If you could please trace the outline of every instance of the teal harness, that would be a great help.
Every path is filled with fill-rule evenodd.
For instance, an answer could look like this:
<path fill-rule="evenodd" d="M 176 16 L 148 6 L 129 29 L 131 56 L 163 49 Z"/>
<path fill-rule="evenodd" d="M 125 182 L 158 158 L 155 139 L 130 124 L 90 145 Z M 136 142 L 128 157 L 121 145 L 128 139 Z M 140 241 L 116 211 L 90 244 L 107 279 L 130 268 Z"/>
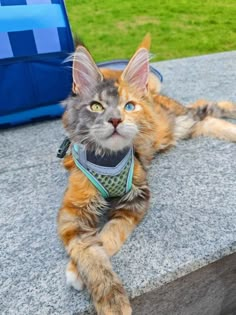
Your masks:
<path fill-rule="evenodd" d="M 99 191 L 104 198 L 117 197 L 122 197 L 131 190 L 132 186 L 132 181 L 134 165 L 134 158 L 133 151 L 132 147 L 122 159 L 116 166 L 102 166 L 88 161 L 87 154 L 85 147 L 81 145 L 74 144 L 72 147 L 72 154 L 74 161 L 76 165 L 86 176 L 91 182 Z"/>

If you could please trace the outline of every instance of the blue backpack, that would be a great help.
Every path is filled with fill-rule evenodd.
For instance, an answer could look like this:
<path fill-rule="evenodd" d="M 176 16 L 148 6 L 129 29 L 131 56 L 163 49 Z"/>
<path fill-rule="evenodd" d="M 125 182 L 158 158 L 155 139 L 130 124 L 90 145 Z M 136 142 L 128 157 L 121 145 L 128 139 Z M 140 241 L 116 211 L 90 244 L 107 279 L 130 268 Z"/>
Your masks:
<path fill-rule="evenodd" d="M 66 98 L 70 92 L 72 84 L 71 67 L 63 62 L 69 54 L 74 51 L 74 46 L 71 32 L 63 0 L 0 0 L 0 127 L 5 127 L 47 117 L 56 117 L 62 115 L 63 109 L 58 102 Z"/>

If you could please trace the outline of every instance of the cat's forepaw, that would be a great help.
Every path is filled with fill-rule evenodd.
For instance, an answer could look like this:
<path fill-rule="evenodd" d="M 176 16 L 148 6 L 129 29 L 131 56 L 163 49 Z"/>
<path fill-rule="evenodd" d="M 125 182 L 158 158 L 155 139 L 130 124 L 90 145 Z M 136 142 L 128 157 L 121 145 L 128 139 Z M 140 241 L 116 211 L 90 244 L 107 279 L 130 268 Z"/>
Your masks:
<path fill-rule="evenodd" d="M 78 272 L 78 271 L 75 266 L 72 262 L 69 262 L 66 269 L 66 282 L 68 286 L 72 287 L 77 290 L 80 291 L 84 289 L 84 284 Z"/>
<path fill-rule="evenodd" d="M 106 300 L 107 296 L 100 301 L 96 303 L 95 301 L 95 307 L 97 311 L 98 315 L 118 315 L 116 314 L 125 315 L 132 315 L 132 309 L 131 307 L 127 296 L 118 291 L 114 291 L 109 294 L 109 299 Z"/>
<path fill-rule="evenodd" d="M 101 311 L 98 310 L 97 314 L 100 315 L 115 315 L 119 314 L 124 315 L 132 315 L 132 310 L 130 306 L 128 305 L 124 305 L 124 306 L 119 308 L 118 310 L 117 307 L 113 308 L 113 307 L 106 308 L 101 310 Z"/>

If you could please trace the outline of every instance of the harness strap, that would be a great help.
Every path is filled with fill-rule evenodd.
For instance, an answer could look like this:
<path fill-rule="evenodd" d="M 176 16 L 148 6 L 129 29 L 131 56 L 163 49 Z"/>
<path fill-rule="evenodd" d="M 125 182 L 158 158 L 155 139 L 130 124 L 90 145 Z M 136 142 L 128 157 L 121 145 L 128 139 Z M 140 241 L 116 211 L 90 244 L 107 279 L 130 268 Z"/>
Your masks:
<path fill-rule="evenodd" d="M 98 165 L 93 164 L 93 168 L 91 163 L 86 164 L 86 151 L 78 145 L 72 145 L 72 154 L 74 161 L 76 165 L 99 191 L 104 198 L 115 197 L 120 197 L 130 191 L 132 187 L 132 180 L 133 176 L 134 162 L 133 149 L 131 149 L 122 161 L 115 167 L 102 167 Z M 82 156 L 82 161 L 80 161 L 80 156 Z M 117 173 L 117 169 L 120 171 Z"/>

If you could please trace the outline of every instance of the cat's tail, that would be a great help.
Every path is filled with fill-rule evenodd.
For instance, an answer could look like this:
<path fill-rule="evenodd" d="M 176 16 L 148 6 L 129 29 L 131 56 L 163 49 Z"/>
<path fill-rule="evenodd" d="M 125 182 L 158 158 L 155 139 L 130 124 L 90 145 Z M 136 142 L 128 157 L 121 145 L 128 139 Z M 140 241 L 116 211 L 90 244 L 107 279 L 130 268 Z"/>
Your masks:
<path fill-rule="evenodd" d="M 236 142 L 236 125 L 228 121 L 224 120 L 220 118 L 227 118 L 236 119 L 236 105 L 231 102 L 226 101 L 216 102 L 208 102 L 204 100 L 200 100 L 195 103 L 188 106 L 188 110 L 186 114 L 176 117 L 175 128 L 174 132 L 176 140 L 181 139 L 185 139 L 193 137 L 203 136 L 207 136 L 233 142 Z"/>
<path fill-rule="evenodd" d="M 199 116 L 209 116 L 217 118 L 227 118 L 236 119 L 236 104 L 233 103 L 228 101 L 212 102 L 211 102 L 204 100 L 199 100 L 194 103 L 188 106 L 190 108 L 195 109 Z"/>

